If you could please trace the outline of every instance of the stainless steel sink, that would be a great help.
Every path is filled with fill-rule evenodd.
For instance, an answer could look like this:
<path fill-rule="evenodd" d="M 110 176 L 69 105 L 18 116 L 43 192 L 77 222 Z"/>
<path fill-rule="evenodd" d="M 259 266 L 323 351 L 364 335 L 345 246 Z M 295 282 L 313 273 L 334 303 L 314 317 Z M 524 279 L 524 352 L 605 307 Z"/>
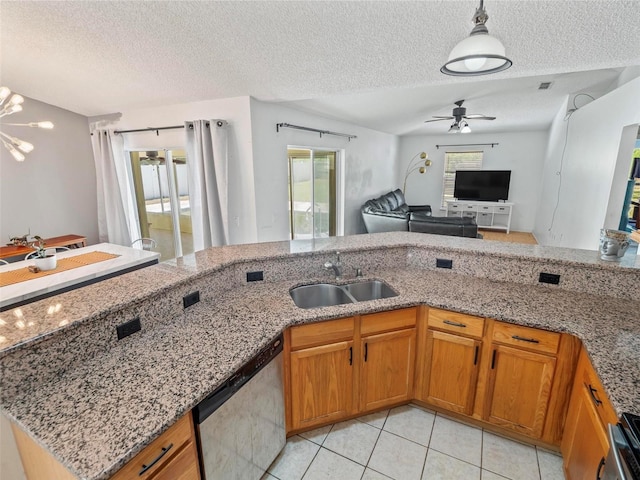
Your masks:
<path fill-rule="evenodd" d="M 316 284 L 312 285 L 306 285 L 297 287 L 290 290 L 290 294 L 296 306 L 307 309 L 320 307 L 340 305 L 354 302 L 354 300 L 344 289 L 339 286 L 331 284 Z"/>
<path fill-rule="evenodd" d="M 349 293 L 358 301 L 366 301 L 394 297 L 398 295 L 389 285 L 381 281 L 375 280 L 365 282 L 353 283 L 342 286 Z"/>
<path fill-rule="evenodd" d="M 343 285 L 323 284 L 304 285 L 290 289 L 290 294 L 296 306 L 307 309 L 359 302 L 393 297 L 398 295 L 390 286 L 381 281 L 373 280 L 374 281 L 360 282 Z"/>

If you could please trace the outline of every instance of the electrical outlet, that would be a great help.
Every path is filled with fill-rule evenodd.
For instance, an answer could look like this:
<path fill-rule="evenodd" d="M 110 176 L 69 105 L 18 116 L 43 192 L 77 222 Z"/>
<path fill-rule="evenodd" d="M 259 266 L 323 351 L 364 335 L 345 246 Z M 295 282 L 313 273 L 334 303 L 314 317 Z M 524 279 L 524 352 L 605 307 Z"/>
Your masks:
<path fill-rule="evenodd" d="M 256 271 L 252 272 L 247 272 L 246 277 L 248 282 L 263 281 L 263 271 Z"/>
<path fill-rule="evenodd" d="M 558 285 L 560 281 L 560 275 L 541 272 L 539 276 L 539 282 L 542 283 L 553 284 Z"/>
<path fill-rule="evenodd" d="M 183 299 L 183 308 L 187 308 L 199 302 L 200 301 L 199 290 L 184 296 Z"/>
<path fill-rule="evenodd" d="M 437 258 L 436 261 L 436 267 L 439 268 L 452 269 L 452 260 L 450 259 L 443 259 Z"/>
<path fill-rule="evenodd" d="M 119 325 L 116 327 L 118 340 L 120 340 L 137 332 L 141 330 L 141 323 L 139 317 L 137 317 L 129 321 Z"/>

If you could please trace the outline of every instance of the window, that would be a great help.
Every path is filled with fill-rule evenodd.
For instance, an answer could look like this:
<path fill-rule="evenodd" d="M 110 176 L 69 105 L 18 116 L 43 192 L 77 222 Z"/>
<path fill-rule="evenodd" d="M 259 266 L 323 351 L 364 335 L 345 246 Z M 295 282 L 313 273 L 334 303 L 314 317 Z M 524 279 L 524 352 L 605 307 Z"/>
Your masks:
<path fill-rule="evenodd" d="M 478 170 L 482 168 L 483 151 L 473 151 L 471 152 L 446 152 L 445 156 L 443 181 L 443 185 L 441 207 L 446 209 L 446 201 L 454 199 L 455 174 L 457 170 L 470 169 Z"/>

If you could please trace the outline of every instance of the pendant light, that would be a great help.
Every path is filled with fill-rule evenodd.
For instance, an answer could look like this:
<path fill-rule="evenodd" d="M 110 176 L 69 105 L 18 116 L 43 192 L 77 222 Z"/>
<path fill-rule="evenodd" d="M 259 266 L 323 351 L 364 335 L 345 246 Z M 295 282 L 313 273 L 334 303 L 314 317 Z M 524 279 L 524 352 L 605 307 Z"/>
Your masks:
<path fill-rule="evenodd" d="M 483 0 L 480 0 L 480 5 L 472 19 L 475 25 L 469 36 L 457 44 L 451 52 L 446 63 L 440 70 L 444 74 L 455 76 L 476 76 L 499 72 L 507 69 L 512 65 L 512 61 L 505 56 L 505 47 L 498 39 L 488 34 L 488 30 L 485 24 L 489 18 L 483 6 Z"/>

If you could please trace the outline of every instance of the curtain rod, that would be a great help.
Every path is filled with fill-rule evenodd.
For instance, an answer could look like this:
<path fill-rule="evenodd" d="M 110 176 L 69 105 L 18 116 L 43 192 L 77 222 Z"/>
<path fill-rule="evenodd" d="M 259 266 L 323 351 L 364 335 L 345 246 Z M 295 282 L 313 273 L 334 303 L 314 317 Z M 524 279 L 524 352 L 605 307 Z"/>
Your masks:
<path fill-rule="evenodd" d="M 323 134 L 344 137 L 349 138 L 349 142 L 353 138 L 357 138 L 357 136 L 355 135 L 346 134 L 328 131 L 326 130 L 321 130 L 313 128 L 301 126 L 285 123 L 277 123 L 276 126 L 276 130 L 278 133 L 280 128 L 288 128 L 301 130 L 319 133 L 321 138 Z"/>
<path fill-rule="evenodd" d="M 442 144 L 440 145 L 436 144 L 436 148 L 438 149 L 441 147 L 446 147 L 467 146 L 489 146 L 493 147 L 499 145 L 499 143 L 471 143 L 469 144 Z"/>
<path fill-rule="evenodd" d="M 112 133 L 116 134 L 131 133 L 150 131 L 156 131 L 156 134 L 159 135 L 159 131 L 162 130 L 179 129 L 184 128 L 184 125 L 175 125 L 177 126 L 157 127 L 149 127 L 140 129 L 122 130 L 116 130 Z"/>
<path fill-rule="evenodd" d="M 155 131 L 158 136 L 160 130 L 181 129 L 186 127 L 183 125 L 174 125 L 176 126 L 158 127 L 149 127 L 140 129 L 120 130 L 116 130 L 112 133 L 116 134 L 131 133 L 151 131 Z M 219 120 L 215 123 L 220 127 L 224 125 L 223 121 Z M 189 129 L 193 129 L 193 123 L 188 121 L 189 125 Z M 206 121 L 206 126 L 209 127 L 210 123 Z"/>

